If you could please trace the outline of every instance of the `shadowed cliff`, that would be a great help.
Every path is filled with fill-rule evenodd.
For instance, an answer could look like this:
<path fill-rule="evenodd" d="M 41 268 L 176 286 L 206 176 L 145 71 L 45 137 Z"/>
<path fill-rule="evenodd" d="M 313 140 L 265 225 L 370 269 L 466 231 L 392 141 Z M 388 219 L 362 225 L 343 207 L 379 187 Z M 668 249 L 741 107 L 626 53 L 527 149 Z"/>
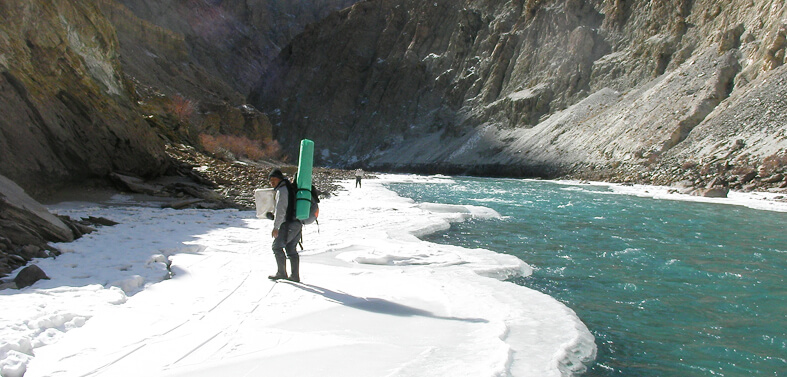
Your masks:
<path fill-rule="evenodd" d="M 112 0 L 124 5 L 137 17 L 182 36 L 193 61 L 237 91 L 246 95 L 260 79 L 268 64 L 291 39 L 303 30 L 306 25 L 317 21 L 329 14 L 352 4 L 359 0 L 265 0 L 220 2 L 199 0 Z"/>
<path fill-rule="evenodd" d="M 2 165 L 0 172 L 29 191 L 39 192 L 49 186 L 105 175 L 113 171 L 123 171 L 145 176 L 160 174 L 168 166 L 162 142 L 151 127 L 135 112 L 132 87 L 123 75 L 118 56 L 118 42 L 113 28 L 92 3 L 7 1 L 0 6 L 0 81 L 0 108 L 4 109 L 0 122 L 0 161 Z"/>
<path fill-rule="evenodd" d="M 272 142 L 271 124 L 265 115 L 246 103 L 245 93 L 269 58 L 276 55 L 288 38 L 310 22 L 350 1 L 321 2 L 269 1 L 223 4 L 207 1 L 171 1 L 159 2 L 100 0 L 93 2 L 12 0 L 0 2 L 0 158 L 0 177 L 3 181 L 0 206 L 0 276 L 36 257 L 58 253 L 46 243 L 72 240 L 91 230 L 75 221 L 53 217 L 31 197 L 42 199 L 69 187 L 90 188 L 115 184 L 126 190 L 162 190 L 141 182 L 167 174 L 175 175 L 167 189 L 173 195 L 218 198 L 220 194 L 179 181 L 194 178 L 201 184 L 216 185 L 191 172 L 191 165 L 173 162 L 173 151 L 201 148 L 202 135 L 231 136 L 254 145 Z M 161 27 L 135 13 L 160 21 Z M 268 23 L 272 18 L 282 22 Z"/>

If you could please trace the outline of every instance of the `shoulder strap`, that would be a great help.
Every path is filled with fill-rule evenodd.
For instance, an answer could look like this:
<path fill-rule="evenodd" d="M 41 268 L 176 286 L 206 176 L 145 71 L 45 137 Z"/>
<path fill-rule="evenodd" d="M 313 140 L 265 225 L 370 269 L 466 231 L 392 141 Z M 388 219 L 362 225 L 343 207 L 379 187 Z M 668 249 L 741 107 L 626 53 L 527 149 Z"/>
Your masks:
<path fill-rule="evenodd" d="M 286 221 L 295 221 L 296 217 L 295 209 L 296 191 L 292 183 L 285 179 L 284 181 L 283 181 L 288 192 L 288 203 L 286 215 Z"/>

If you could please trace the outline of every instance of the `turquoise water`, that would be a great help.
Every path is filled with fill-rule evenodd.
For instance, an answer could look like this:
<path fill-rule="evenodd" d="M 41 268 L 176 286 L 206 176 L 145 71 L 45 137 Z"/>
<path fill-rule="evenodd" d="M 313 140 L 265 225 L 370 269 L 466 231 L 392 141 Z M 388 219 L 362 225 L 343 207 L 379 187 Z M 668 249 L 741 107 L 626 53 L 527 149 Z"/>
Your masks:
<path fill-rule="evenodd" d="M 452 225 L 451 230 L 428 237 L 428 241 L 496 251 L 515 255 L 535 268 L 532 276 L 512 281 L 548 294 L 572 308 L 596 337 L 599 356 L 584 376 L 787 376 L 787 230 L 787 213 L 759 211 L 737 206 L 650 199 L 612 193 L 608 187 L 586 185 L 572 186 L 543 181 L 456 178 L 454 183 L 395 183 L 387 186 L 402 196 L 423 202 L 485 206 L 497 210 L 504 219 L 476 220 Z"/>

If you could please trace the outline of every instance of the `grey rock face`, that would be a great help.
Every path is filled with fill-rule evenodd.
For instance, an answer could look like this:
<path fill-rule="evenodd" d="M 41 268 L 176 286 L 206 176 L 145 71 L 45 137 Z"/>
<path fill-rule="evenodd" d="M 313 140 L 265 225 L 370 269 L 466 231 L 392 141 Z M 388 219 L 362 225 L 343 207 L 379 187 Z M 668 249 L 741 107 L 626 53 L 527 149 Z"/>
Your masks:
<path fill-rule="evenodd" d="M 707 189 L 701 189 L 697 192 L 699 196 L 714 198 L 726 198 L 730 190 L 726 187 L 714 186 L 716 187 L 705 188 Z"/>
<path fill-rule="evenodd" d="M 44 257 L 48 255 L 43 249 L 48 249 L 47 242 L 68 242 L 74 240 L 79 234 L 75 234 L 71 227 L 60 218 L 53 215 L 41 205 L 26 194 L 23 189 L 7 178 L 0 174 L 0 275 L 4 275 L 35 257 Z"/>
<path fill-rule="evenodd" d="M 134 0 L 117 0 L 140 18 L 183 36 L 192 59 L 240 93 L 247 94 L 260 79 L 260 75 L 266 70 L 268 62 L 277 56 L 280 50 L 284 46 L 307 25 L 324 17 L 331 12 L 347 7 L 359 0 L 261 0 L 237 2 Z"/>
<path fill-rule="evenodd" d="M 53 215 L 45 208 L 26 194 L 19 186 L 5 177 L 0 175 L 0 206 L 4 210 L 0 211 L 1 220 L 6 224 L 14 224 L 13 228 L 19 230 L 15 232 L 4 232 L 5 237 L 17 244 L 38 244 L 30 241 L 38 237 L 30 237 L 35 233 L 40 233 L 45 239 L 57 242 L 68 242 L 74 240 L 74 234 L 66 224 L 59 218 Z"/>
<path fill-rule="evenodd" d="M 291 37 L 310 22 L 335 9 L 353 3 L 349 0 L 305 1 L 286 0 L 234 2 L 101 0 L 93 2 L 13 0 L 0 3 L 0 173 L 0 211 L 0 276 L 36 257 L 48 255 L 47 241 L 69 241 L 92 229 L 86 225 L 52 215 L 28 196 L 43 197 L 69 185 L 82 185 L 94 180 L 104 182 L 113 177 L 118 184 L 136 192 L 156 193 L 162 188 L 148 182 L 174 168 L 164 149 L 164 143 L 199 143 L 200 133 L 242 136 L 258 141 L 270 141 L 272 128 L 266 116 L 246 103 L 245 94 L 267 63 Z M 217 202 L 216 192 L 187 185 L 175 191 L 198 195 L 202 199 Z"/>
<path fill-rule="evenodd" d="M 787 154 L 784 90 L 787 5 L 780 1 L 763 0 L 726 2 L 723 7 L 714 1 L 615 2 L 562 0 L 546 2 L 528 1 L 402 1 L 375 0 L 358 3 L 309 27 L 283 50 L 251 99 L 270 114 L 278 140 L 293 152 L 301 138 L 315 139 L 318 159 L 325 163 L 432 172 L 553 176 L 573 174 L 590 178 L 645 181 L 666 184 L 686 179 L 702 181 L 745 168 L 757 168 L 767 157 Z"/>
<path fill-rule="evenodd" d="M 124 79 L 117 54 L 117 41 L 112 27 L 92 2 L 46 2 L 10 1 L 3 4 L 0 20 L 0 105 L 3 111 L 0 123 L 0 173 L 13 180 L 33 194 L 64 183 L 105 175 L 111 171 L 127 171 L 142 175 L 156 175 L 166 168 L 167 162 L 162 143 L 149 126 L 133 109 L 132 90 Z"/>

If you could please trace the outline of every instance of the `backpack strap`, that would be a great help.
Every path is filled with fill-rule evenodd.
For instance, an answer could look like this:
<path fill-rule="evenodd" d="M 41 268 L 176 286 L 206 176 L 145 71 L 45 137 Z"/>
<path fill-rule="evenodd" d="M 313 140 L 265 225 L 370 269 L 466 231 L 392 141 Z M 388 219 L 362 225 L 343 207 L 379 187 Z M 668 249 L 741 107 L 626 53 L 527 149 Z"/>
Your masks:
<path fill-rule="evenodd" d="M 309 203 L 310 206 L 312 201 L 311 196 L 313 196 L 312 190 L 307 189 L 303 188 L 298 188 L 297 191 L 296 196 L 296 201 L 305 201 Z M 301 193 L 299 192 L 309 192 L 310 194 L 309 198 L 302 198 L 297 196 L 297 193 Z"/>
<path fill-rule="evenodd" d="M 284 178 L 283 183 L 287 189 L 288 195 L 288 205 L 286 213 L 286 221 L 296 221 L 296 216 L 295 205 L 296 201 L 295 199 L 296 193 L 295 189 L 290 181 Z"/>

